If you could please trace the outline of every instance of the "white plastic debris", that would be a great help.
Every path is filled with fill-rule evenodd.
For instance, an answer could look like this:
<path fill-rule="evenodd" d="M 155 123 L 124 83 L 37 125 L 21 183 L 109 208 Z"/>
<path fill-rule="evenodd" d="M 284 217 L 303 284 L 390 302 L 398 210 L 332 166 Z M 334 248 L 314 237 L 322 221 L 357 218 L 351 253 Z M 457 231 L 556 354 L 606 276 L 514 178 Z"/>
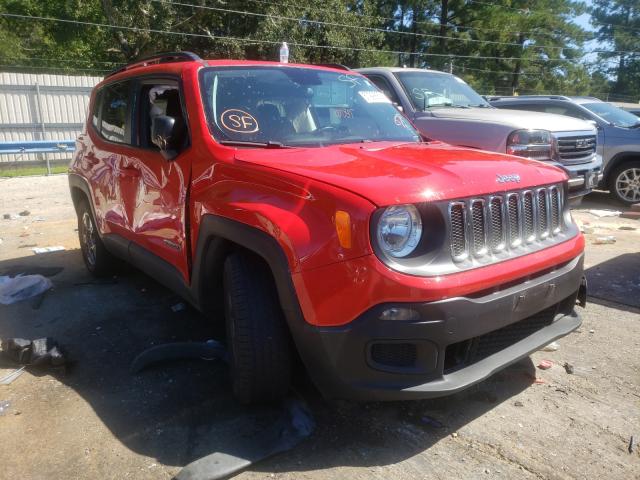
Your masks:
<path fill-rule="evenodd" d="M 52 282 L 47 278 L 41 275 L 26 275 L 13 277 L 0 276 L 0 304 L 8 305 L 36 296 L 45 292 L 52 287 Z"/>
<path fill-rule="evenodd" d="M 178 303 L 171 306 L 171 310 L 175 313 L 183 311 L 186 309 L 186 305 L 183 303 Z"/>
<path fill-rule="evenodd" d="M 542 351 L 549 352 L 551 352 L 559 350 L 560 346 L 558 342 L 554 341 L 542 348 Z"/>
<path fill-rule="evenodd" d="M 616 243 L 616 239 L 614 236 L 610 235 L 608 236 L 597 237 L 593 243 L 597 245 L 606 244 L 614 244 Z"/>
<path fill-rule="evenodd" d="M 37 247 L 32 249 L 32 250 L 35 254 L 50 253 L 48 252 L 64 251 L 66 247 L 60 246 L 52 246 L 48 247 Z"/>
<path fill-rule="evenodd" d="M 600 218 L 605 217 L 616 217 L 618 216 L 623 212 L 614 210 L 598 209 L 591 209 L 587 212 L 595 216 Z"/>
<path fill-rule="evenodd" d="M 9 385 L 21 375 L 24 373 L 26 367 L 24 366 L 20 368 L 15 370 L 9 374 L 2 378 L 0 378 L 0 385 Z"/>

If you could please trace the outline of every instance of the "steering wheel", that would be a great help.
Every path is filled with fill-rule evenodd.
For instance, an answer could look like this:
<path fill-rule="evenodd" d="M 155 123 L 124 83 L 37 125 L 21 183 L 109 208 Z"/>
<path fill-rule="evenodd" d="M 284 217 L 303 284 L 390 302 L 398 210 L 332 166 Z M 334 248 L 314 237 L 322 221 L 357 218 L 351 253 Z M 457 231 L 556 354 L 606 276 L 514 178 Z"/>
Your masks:
<path fill-rule="evenodd" d="M 333 132 L 337 131 L 337 128 L 336 127 L 332 125 L 327 125 L 329 126 L 324 126 L 317 129 L 313 132 L 315 134 L 313 135 L 321 134 L 327 132 Z"/>

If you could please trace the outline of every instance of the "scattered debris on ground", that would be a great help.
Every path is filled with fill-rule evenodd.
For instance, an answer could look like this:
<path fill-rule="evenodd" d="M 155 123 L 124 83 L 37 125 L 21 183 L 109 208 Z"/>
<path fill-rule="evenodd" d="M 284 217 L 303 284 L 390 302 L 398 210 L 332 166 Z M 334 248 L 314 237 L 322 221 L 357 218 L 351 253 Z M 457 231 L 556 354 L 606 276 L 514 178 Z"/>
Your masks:
<path fill-rule="evenodd" d="M 64 251 L 66 247 L 62 246 L 51 246 L 47 247 L 37 247 L 32 249 L 32 251 L 36 254 L 40 254 L 53 252 Z"/>
<path fill-rule="evenodd" d="M 186 309 L 186 305 L 184 303 L 180 302 L 171 306 L 171 310 L 175 313 L 183 311 Z"/>
<path fill-rule="evenodd" d="M 538 363 L 537 367 L 542 370 L 546 370 L 551 368 L 553 366 L 553 362 L 552 362 L 549 360 L 543 360 Z"/>
<path fill-rule="evenodd" d="M 11 405 L 12 404 L 8 401 L 0 401 L 0 416 L 4 416 L 9 409 Z"/>
<path fill-rule="evenodd" d="M 20 275 L 15 277 L 5 276 L 0 276 L 0 304 L 7 305 L 13 304 L 42 294 L 48 290 L 53 286 L 52 282 L 47 278 L 41 275 Z"/>
<path fill-rule="evenodd" d="M 423 416 L 422 418 L 421 416 L 421 421 L 425 424 L 431 426 L 435 428 L 440 429 L 445 427 L 444 424 L 432 417 L 428 416 Z"/>
<path fill-rule="evenodd" d="M 574 366 L 571 364 L 567 362 L 565 362 L 563 366 L 567 374 L 573 374 L 574 372 Z"/>
<path fill-rule="evenodd" d="M 0 378 L 0 385 L 9 385 L 23 374 L 25 370 L 24 366 L 15 370 L 9 374 L 4 377 Z"/>
<path fill-rule="evenodd" d="M 22 365 L 40 367 L 52 366 L 55 367 L 63 366 L 66 362 L 65 356 L 56 342 L 52 339 L 47 337 L 34 340 L 15 338 L 5 339 L 0 342 L 0 350 L 2 354 L 13 362 Z"/>
<path fill-rule="evenodd" d="M 599 209 L 589 209 L 588 213 L 595 216 L 599 218 L 608 217 L 619 217 L 622 212 L 617 210 Z"/>
<path fill-rule="evenodd" d="M 553 352 L 559 350 L 560 346 L 558 342 L 556 341 L 555 341 L 551 343 L 542 348 L 541 350 L 547 352 Z"/>
<path fill-rule="evenodd" d="M 593 242 L 593 244 L 597 245 L 612 244 L 616 243 L 616 240 L 615 236 L 609 235 L 610 236 L 605 236 L 597 237 Z"/>
<path fill-rule="evenodd" d="M 133 374 L 139 372 L 152 364 L 168 361 L 182 359 L 198 359 L 209 360 L 220 359 L 224 360 L 226 356 L 226 348 L 220 343 L 214 340 L 209 340 L 205 342 L 180 342 L 163 344 L 154 346 L 140 353 L 133 361 L 130 368 Z"/>

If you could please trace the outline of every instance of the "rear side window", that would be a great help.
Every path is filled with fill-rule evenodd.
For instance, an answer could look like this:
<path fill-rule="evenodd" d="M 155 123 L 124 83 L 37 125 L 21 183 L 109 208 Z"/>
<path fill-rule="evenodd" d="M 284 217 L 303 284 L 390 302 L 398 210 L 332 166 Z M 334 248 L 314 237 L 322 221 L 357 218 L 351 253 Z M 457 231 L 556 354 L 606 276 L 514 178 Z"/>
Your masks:
<path fill-rule="evenodd" d="M 130 82 L 126 81 L 104 87 L 98 94 L 94 116 L 97 112 L 99 106 L 97 101 L 101 101 L 100 118 L 99 124 L 97 128 L 102 137 L 110 141 L 118 143 L 129 143 L 128 136 L 128 122 L 130 98 Z"/>
<path fill-rule="evenodd" d="M 92 124 L 95 129 L 98 130 L 99 124 L 100 114 L 100 110 L 102 102 L 102 89 L 96 93 L 94 103 L 92 117 Z"/>

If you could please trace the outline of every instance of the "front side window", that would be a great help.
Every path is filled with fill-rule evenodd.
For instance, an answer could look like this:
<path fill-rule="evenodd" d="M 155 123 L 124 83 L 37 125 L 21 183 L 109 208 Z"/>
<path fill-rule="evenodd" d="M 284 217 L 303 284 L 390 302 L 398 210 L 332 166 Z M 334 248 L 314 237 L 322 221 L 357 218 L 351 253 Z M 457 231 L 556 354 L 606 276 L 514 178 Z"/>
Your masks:
<path fill-rule="evenodd" d="M 397 77 L 403 86 L 416 109 L 420 111 L 427 111 L 434 108 L 443 107 L 490 107 L 490 105 L 463 80 L 451 74 L 413 71 L 395 73 Z"/>
<path fill-rule="evenodd" d="M 154 118 L 161 116 L 168 116 L 174 119 L 176 132 L 186 132 L 186 122 L 183 114 L 180 90 L 177 83 L 169 82 L 147 82 L 142 85 L 140 96 L 140 108 L 139 141 L 140 145 L 147 148 L 158 149 L 152 142 L 152 131 Z"/>
<path fill-rule="evenodd" d="M 603 102 L 596 102 L 594 103 L 586 103 L 581 105 L 584 107 L 606 121 L 616 126 L 626 128 L 635 128 L 640 127 L 640 120 L 636 116 L 613 105 Z"/>
<path fill-rule="evenodd" d="M 102 103 L 100 127 L 100 133 L 107 140 L 118 143 L 129 143 L 126 137 L 127 125 L 127 118 L 129 110 L 130 83 L 127 81 L 105 86 L 102 90 L 101 95 L 102 99 Z"/>
<path fill-rule="evenodd" d="M 250 142 L 264 144 L 271 142 L 289 146 L 317 147 L 335 144 L 376 141 L 419 142 L 418 134 L 407 120 L 393 106 L 387 97 L 362 76 L 300 67 L 228 67 L 203 69 L 200 75 L 202 95 L 208 122 L 213 135 L 220 143 Z"/>

